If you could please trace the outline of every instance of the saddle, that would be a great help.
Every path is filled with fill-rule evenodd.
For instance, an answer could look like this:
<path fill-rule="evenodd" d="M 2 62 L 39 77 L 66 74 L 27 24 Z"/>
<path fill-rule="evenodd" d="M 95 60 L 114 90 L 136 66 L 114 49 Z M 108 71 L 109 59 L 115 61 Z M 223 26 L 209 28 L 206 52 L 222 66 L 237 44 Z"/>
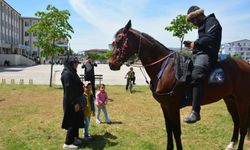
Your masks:
<path fill-rule="evenodd" d="M 191 57 L 189 56 L 185 56 L 177 53 L 175 59 L 175 64 L 174 66 L 175 70 L 176 78 L 178 81 L 179 82 L 185 82 L 185 83 L 189 84 L 191 80 L 191 75 L 193 67 L 193 63 Z M 210 71 L 210 74 L 208 80 L 208 84 L 221 84 L 224 82 L 225 78 L 224 72 L 222 68 L 217 65 Z"/>
<path fill-rule="evenodd" d="M 175 62 L 174 69 L 175 67 L 176 78 L 178 83 L 184 83 L 189 85 L 191 81 L 191 75 L 193 67 L 193 63 L 191 57 L 189 56 L 184 56 L 180 54 L 176 54 Z M 224 72 L 222 68 L 220 68 L 217 64 L 211 71 L 207 82 L 209 83 L 207 84 L 221 84 L 224 82 L 225 78 Z M 180 104 L 180 108 L 182 108 L 192 103 L 192 91 L 188 90 L 187 90 Z"/>

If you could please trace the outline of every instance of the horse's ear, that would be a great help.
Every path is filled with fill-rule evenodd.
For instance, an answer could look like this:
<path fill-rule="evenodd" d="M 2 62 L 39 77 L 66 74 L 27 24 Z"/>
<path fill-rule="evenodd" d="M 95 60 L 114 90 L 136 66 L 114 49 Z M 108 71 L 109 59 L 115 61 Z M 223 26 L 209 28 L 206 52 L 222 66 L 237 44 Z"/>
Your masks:
<path fill-rule="evenodd" d="M 124 26 L 123 33 L 126 34 L 131 27 L 132 25 L 131 24 L 131 20 L 129 20 L 125 27 Z"/>

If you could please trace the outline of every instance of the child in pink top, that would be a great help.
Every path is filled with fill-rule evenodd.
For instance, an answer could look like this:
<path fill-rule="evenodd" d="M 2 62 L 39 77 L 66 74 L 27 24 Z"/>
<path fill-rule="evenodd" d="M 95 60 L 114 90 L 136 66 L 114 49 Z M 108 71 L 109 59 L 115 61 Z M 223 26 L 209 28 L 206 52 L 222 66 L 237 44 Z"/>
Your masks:
<path fill-rule="evenodd" d="M 105 120 L 108 124 L 109 123 L 111 122 L 108 116 L 106 106 L 108 101 L 108 97 L 106 92 L 105 89 L 105 85 L 103 84 L 101 84 L 98 91 L 97 90 L 96 97 L 96 104 L 97 108 L 96 123 L 100 124 L 101 123 L 100 116 L 101 109 L 104 114 Z"/>

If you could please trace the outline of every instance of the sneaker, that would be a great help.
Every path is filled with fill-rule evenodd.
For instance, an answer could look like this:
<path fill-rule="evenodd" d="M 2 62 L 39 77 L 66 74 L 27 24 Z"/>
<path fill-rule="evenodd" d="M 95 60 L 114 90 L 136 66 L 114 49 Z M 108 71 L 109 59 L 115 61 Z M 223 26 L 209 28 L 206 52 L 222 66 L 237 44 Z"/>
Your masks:
<path fill-rule="evenodd" d="M 99 124 L 102 122 L 98 119 L 96 119 L 96 123 Z"/>
<path fill-rule="evenodd" d="M 78 146 L 82 144 L 82 140 L 81 140 L 77 138 L 75 138 L 74 141 L 74 145 L 78 145 Z"/>
<path fill-rule="evenodd" d="M 108 123 L 111 123 L 110 119 L 108 119 L 107 118 L 106 123 L 110 124 Z"/>
<path fill-rule="evenodd" d="M 78 146 L 77 146 L 73 144 L 69 144 L 71 145 L 64 144 L 63 147 L 63 149 L 78 149 Z"/>
<path fill-rule="evenodd" d="M 88 141 L 88 140 L 92 140 L 94 138 L 92 136 L 88 135 L 83 137 L 85 138 L 84 139 Z"/>

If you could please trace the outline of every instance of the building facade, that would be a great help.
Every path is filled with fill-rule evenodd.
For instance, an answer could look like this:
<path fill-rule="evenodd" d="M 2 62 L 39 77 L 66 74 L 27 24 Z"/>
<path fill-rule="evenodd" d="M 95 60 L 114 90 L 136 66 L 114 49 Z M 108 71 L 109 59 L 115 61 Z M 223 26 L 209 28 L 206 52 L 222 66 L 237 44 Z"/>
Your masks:
<path fill-rule="evenodd" d="M 25 55 L 35 57 L 39 57 L 40 55 L 41 49 L 37 47 L 34 45 L 37 41 L 37 35 L 32 33 L 29 33 L 28 30 L 33 24 L 38 22 L 40 20 L 39 18 L 31 17 L 22 17 L 22 36 L 23 34 L 22 42 L 25 48 L 26 48 Z"/>
<path fill-rule="evenodd" d="M 21 18 L 21 14 L 19 13 L 7 3 L 4 0 L 0 0 L 0 54 L 22 54 L 22 31 Z"/>
<path fill-rule="evenodd" d="M 40 20 L 40 18 L 30 17 L 22 17 L 20 13 L 18 12 L 13 8 L 6 2 L 4 0 L 0 0 L 0 65 L 3 65 L 6 60 L 10 61 L 10 64 L 16 65 L 21 64 L 26 64 L 28 63 L 23 63 L 18 60 L 24 60 L 27 62 L 30 61 L 36 61 L 41 59 L 40 56 L 42 49 L 38 47 L 34 46 L 37 41 L 37 35 L 32 33 L 29 33 L 28 30 L 32 25 Z M 66 51 L 68 50 L 69 41 L 67 40 L 63 40 L 61 41 L 57 41 L 56 44 L 61 47 Z M 50 59 L 47 56 L 46 59 Z M 18 59 L 17 61 L 16 59 L 17 57 Z M 34 63 L 30 63 L 28 64 L 32 64 Z"/>
<path fill-rule="evenodd" d="M 224 44 L 222 49 L 222 53 L 227 55 L 234 56 L 238 56 L 247 61 L 250 62 L 250 40 L 246 39 L 241 40 L 237 41 L 236 41 Z"/>

